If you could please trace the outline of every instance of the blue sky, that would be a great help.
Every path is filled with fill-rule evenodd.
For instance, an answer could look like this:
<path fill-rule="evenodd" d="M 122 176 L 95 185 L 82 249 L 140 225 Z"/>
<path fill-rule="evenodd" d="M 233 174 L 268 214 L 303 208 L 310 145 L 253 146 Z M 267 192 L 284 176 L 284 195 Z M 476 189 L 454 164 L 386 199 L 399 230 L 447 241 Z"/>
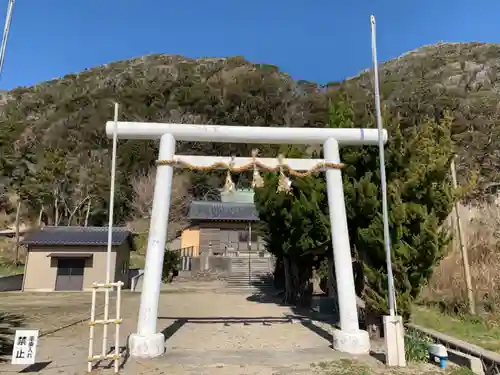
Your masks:
<path fill-rule="evenodd" d="M 154 0 L 17 0 L 14 12 L 3 75 L 0 84 L 0 89 L 11 89 L 18 86 L 26 86 L 105 63 L 151 53 L 181 54 L 189 57 L 241 55 L 252 61 L 277 65 L 297 79 L 303 79 L 324 83 L 349 77 L 370 66 L 370 34 L 369 15 L 374 14 L 377 18 L 379 59 L 384 60 L 396 57 L 409 50 L 439 41 L 469 41 L 500 42 L 500 0 L 473 1 L 469 0 L 350 0 L 346 1 L 322 0 L 251 0 L 186 0 L 182 1 Z M 8 0 L 0 0 L 0 17 L 3 25 Z"/>

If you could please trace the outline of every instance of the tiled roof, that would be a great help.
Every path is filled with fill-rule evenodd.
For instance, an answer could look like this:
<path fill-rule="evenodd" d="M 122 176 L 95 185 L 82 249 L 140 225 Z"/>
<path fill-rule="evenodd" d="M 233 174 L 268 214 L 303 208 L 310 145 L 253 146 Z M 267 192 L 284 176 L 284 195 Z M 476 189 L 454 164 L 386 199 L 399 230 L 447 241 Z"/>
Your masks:
<path fill-rule="evenodd" d="M 28 232 L 25 236 L 22 243 L 26 245 L 42 245 L 49 246 L 54 245 L 65 246 L 106 246 L 108 238 L 108 227 L 94 227 L 64 226 L 59 227 L 49 226 L 48 226 Z M 115 227 L 112 231 L 112 246 L 118 246 L 131 239 L 132 234 L 127 228 Z"/>
<path fill-rule="evenodd" d="M 193 201 L 190 206 L 188 217 L 191 220 L 227 220 L 250 221 L 258 221 L 259 217 L 254 204 L 250 203 L 223 202 L 205 201 Z"/>

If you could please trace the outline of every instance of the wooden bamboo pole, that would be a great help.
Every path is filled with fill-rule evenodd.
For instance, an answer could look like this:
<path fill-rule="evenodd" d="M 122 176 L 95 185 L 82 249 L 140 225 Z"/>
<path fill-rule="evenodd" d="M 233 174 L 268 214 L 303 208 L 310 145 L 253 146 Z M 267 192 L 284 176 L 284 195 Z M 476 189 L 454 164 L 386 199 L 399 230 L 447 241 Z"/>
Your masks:
<path fill-rule="evenodd" d="M 115 373 L 118 373 L 120 364 L 121 355 L 119 342 L 120 338 L 120 323 L 115 325 L 115 350 L 114 369 Z M 118 282 L 116 292 L 116 322 L 121 321 L 121 300 L 122 282 Z"/>
<path fill-rule="evenodd" d="M 92 361 L 94 356 L 93 352 L 94 346 L 94 337 L 95 329 L 94 325 L 95 321 L 96 296 L 96 288 L 92 288 L 92 300 L 91 311 L 89 339 L 88 360 L 88 366 L 87 370 L 89 373 L 92 372 L 93 363 Z"/>

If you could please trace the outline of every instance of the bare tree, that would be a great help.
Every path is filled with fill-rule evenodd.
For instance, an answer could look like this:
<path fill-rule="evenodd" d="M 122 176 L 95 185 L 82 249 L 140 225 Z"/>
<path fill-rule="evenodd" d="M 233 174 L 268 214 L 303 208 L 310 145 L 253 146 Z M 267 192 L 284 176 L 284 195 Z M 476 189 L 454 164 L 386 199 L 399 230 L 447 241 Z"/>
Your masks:
<path fill-rule="evenodd" d="M 87 204 L 87 208 L 85 217 L 84 226 L 86 227 L 88 226 L 88 222 L 90 214 L 91 207 L 92 203 L 92 201 L 93 200 L 89 199 Z"/>
<path fill-rule="evenodd" d="M 148 172 L 143 172 L 134 178 L 131 183 L 133 189 L 134 197 L 133 203 L 132 203 L 134 219 L 149 219 L 151 215 L 152 205 L 154 193 L 154 186 L 155 180 L 154 173 L 151 173 L 151 171 L 146 171 Z"/>
<path fill-rule="evenodd" d="M 148 223 L 151 216 L 154 192 L 156 170 L 152 169 L 136 176 L 131 183 L 134 193 L 134 199 L 132 204 L 133 210 L 133 216 L 129 224 L 135 232 L 146 232 L 148 229 Z M 175 233 L 187 225 L 187 209 L 192 198 L 189 192 L 190 183 L 189 178 L 186 174 L 179 173 L 174 175 L 172 186 L 169 215 L 168 238 L 172 238 Z"/>
<path fill-rule="evenodd" d="M 89 202 L 88 203 L 87 205 L 86 224 L 88 221 L 88 219 L 90 204 L 92 197 L 91 195 L 88 195 L 81 199 L 75 202 L 73 202 L 73 206 L 71 209 L 66 200 L 64 201 L 66 213 L 68 217 L 67 218 L 67 226 L 70 226 L 75 215 L 78 212 L 84 207 L 85 203 Z"/>
<path fill-rule="evenodd" d="M 39 211 L 38 221 L 38 225 L 39 227 L 41 226 L 44 210 L 44 206 L 43 203 Z"/>
<path fill-rule="evenodd" d="M 90 153 L 86 152 L 73 158 L 67 162 L 67 167 L 71 174 L 71 188 L 65 190 L 61 198 L 64 208 L 66 219 L 66 223 L 68 226 L 72 225 L 74 220 L 79 226 L 83 222 L 87 226 L 91 213 L 92 204 L 98 200 L 98 196 L 95 193 L 98 188 L 97 186 L 102 178 L 104 178 L 103 171 L 108 171 L 107 166 L 103 161 L 104 155 L 98 151 L 91 151 Z"/>
<path fill-rule="evenodd" d="M 66 225 L 70 226 L 74 217 L 79 214 L 84 207 L 86 203 L 92 199 L 92 197 L 89 192 L 89 188 L 92 183 L 92 179 L 96 176 L 92 176 L 90 163 L 92 162 L 82 155 L 66 160 L 66 165 L 67 169 L 71 175 L 71 188 L 64 189 L 64 194 L 61 194 L 61 200 L 64 207 L 64 213 L 66 217 Z"/>

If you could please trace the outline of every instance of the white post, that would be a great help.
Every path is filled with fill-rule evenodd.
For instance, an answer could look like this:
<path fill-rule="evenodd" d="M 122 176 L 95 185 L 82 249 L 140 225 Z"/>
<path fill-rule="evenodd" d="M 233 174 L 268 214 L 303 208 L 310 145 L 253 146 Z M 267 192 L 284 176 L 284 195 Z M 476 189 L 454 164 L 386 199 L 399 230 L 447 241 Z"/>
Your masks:
<path fill-rule="evenodd" d="M 115 102 L 114 109 L 114 126 L 113 131 L 112 154 L 111 177 L 110 190 L 108 230 L 107 242 L 106 265 L 106 276 L 105 283 L 108 284 L 111 282 L 111 264 L 113 227 L 114 213 L 115 182 L 116 170 L 116 161 L 118 137 L 117 133 L 118 115 L 119 105 Z M 106 287 L 105 292 L 104 320 L 108 320 L 109 313 L 110 289 Z M 103 327 L 102 356 L 106 356 L 107 348 L 108 327 L 106 323 Z"/>
<path fill-rule="evenodd" d="M 384 244 L 386 255 L 386 262 L 388 282 L 388 288 L 389 316 L 383 316 L 384 332 L 384 336 L 386 347 L 386 365 L 406 367 L 404 343 L 404 329 L 402 317 L 397 315 L 397 311 L 395 290 L 391 256 L 391 247 L 390 240 L 386 174 L 385 167 L 385 161 L 382 119 L 379 86 L 378 66 L 376 42 L 376 21 L 373 15 L 370 17 L 371 27 L 372 57 L 374 72 L 374 89 L 376 113 L 377 126 L 379 134 L 379 150 L 380 172 L 382 203 L 383 226 L 384 236 Z"/>
<path fill-rule="evenodd" d="M 144 274 L 139 313 L 137 333 L 131 335 L 129 340 L 130 354 L 135 357 L 152 358 L 163 354 L 165 350 L 164 335 L 156 332 L 157 325 L 158 307 L 167 230 L 173 173 L 173 167 L 168 165 L 158 165 L 157 168 L 152 211 L 149 233 Z M 175 138 L 170 134 L 166 134 L 161 137 L 159 155 L 159 160 L 173 160 L 175 147 Z"/>
<path fill-rule="evenodd" d="M 379 134 L 379 151 L 380 173 L 381 186 L 382 204 L 384 244 L 386 255 L 386 261 L 388 280 L 388 291 L 389 313 L 390 316 L 396 316 L 396 304 L 394 282 L 392 267 L 390 238 L 388 213 L 387 190 L 387 186 L 385 166 L 385 158 L 383 134 L 383 125 L 382 120 L 379 87 L 378 64 L 377 60 L 376 37 L 376 27 L 375 16 L 370 16 L 371 24 L 372 54 L 374 73 L 374 90 L 377 126 Z"/>
<path fill-rule="evenodd" d="M 369 336 L 367 332 L 359 329 L 358 317 L 354 279 L 345 205 L 342 176 L 340 169 L 328 169 L 326 173 L 328 202 L 333 246 L 340 316 L 340 330 L 334 331 L 334 340 L 333 345 L 336 350 L 353 354 L 368 354 L 370 349 Z M 324 157 L 326 162 L 333 163 L 340 163 L 339 145 L 336 139 L 330 138 L 324 143 Z"/>

